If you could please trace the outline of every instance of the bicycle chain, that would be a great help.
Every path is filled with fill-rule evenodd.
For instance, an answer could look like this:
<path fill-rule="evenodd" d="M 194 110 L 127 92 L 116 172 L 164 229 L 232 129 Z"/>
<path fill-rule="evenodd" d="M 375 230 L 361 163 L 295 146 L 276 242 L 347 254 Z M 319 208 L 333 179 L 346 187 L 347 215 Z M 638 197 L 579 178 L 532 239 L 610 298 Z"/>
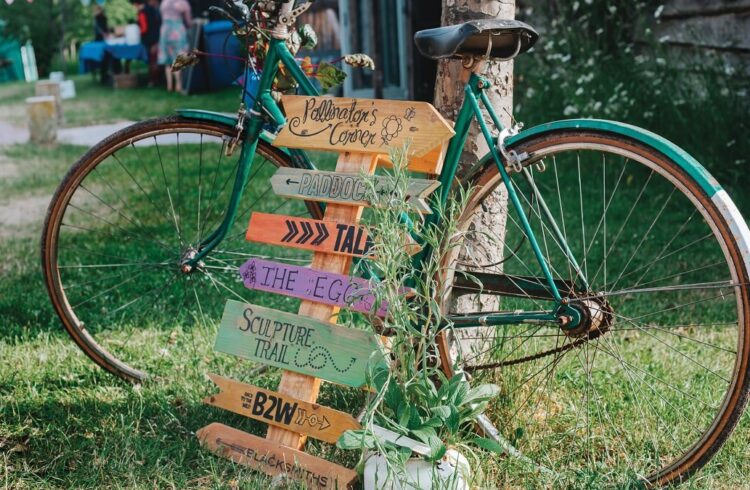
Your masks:
<path fill-rule="evenodd" d="M 473 372 L 482 369 L 494 369 L 496 368 L 519 364 L 531 361 L 562 352 L 564 352 L 568 350 L 581 345 L 590 339 L 586 337 L 582 337 L 569 344 L 545 351 L 539 353 L 508 361 L 472 366 L 464 366 L 463 370 L 467 372 Z"/>

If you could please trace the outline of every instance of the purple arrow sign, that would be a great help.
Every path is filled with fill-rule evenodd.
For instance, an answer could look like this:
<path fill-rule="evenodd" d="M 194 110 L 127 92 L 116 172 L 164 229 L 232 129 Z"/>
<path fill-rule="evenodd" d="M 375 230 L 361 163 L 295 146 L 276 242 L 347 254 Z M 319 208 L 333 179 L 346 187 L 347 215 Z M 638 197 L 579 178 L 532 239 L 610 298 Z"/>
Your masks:
<path fill-rule="evenodd" d="M 292 265 L 259 259 L 251 259 L 240 267 L 240 272 L 246 288 L 276 293 L 305 300 L 347 308 L 357 311 L 368 313 L 372 313 L 376 299 L 370 290 L 372 284 L 364 279 Z M 387 312 L 387 304 L 383 301 L 375 312 L 377 316 L 384 317 Z"/>

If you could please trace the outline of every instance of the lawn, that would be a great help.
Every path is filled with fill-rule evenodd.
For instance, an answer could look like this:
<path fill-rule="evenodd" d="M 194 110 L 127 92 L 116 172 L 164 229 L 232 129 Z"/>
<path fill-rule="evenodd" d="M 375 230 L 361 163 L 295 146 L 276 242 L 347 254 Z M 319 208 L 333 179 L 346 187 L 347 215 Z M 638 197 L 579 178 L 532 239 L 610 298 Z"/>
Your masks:
<path fill-rule="evenodd" d="M 90 74 L 68 77 L 75 82 L 77 97 L 64 102 L 65 125 L 70 127 L 126 121 L 133 121 L 173 114 L 176 108 L 197 108 L 225 112 L 235 112 L 239 106 L 239 91 L 231 88 L 219 92 L 198 94 L 187 96 L 167 92 L 163 89 L 143 87 L 121 91 L 115 91 L 110 87 L 100 85 Z M 0 119 L 21 126 L 25 124 L 25 98 L 35 95 L 33 84 L 17 83 L 4 84 L 0 92 Z"/>
<path fill-rule="evenodd" d="M 221 286 L 194 283 L 180 289 L 161 269 L 148 270 L 138 277 L 139 289 L 125 285 L 110 294 L 107 285 L 121 285 L 120 275 L 105 272 L 82 275 L 81 269 L 70 271 L 68 280 L 79 286 L 70 290 L 72 301 L 88 313 L 87 327 L 102 337 L 112 352 L 161 375 L 136 387 L 108 375 L 89 360 L 68 338 L 52 308 L 41 278 L 38 241 L 47 201 L 69 166 L 88 149 L 74 146 L 51 148 L 18 145 L 0 148 L 0 216 L 16 216 L 16 220 L 0 231 L 0 252 L 6 258 L 0 265 L 0 360 L 0 482 L 9 488 L 268 488 L 269 481 L 200 449 L 193 432 L 215 420 L 262 436 L 264 425 L 202 404 L 200 400 L 215 390 L 204 374 L 212 372 L 273 389 L 280 375 L 274 370 L 256 376 L 250 363 L 212 352 L 216 318 L 225 299 L 236 294 L 278 309 L 296 312 L 297 302 L 267 294 L 247 293 L 232 277 L 231 266 L 247 255 L 280 252 L 246 244 L 241 236 L 248 217 L 244 213 L 230 232 L 231 239 L 212 263 Z M 225 187 L 233 168 L 230 162 L 213 171 L 222 144 L 207 142 L 202 151 L 188 145 L 179 155 L 173 147 L 163 147 L 160 154 L 154 147 L 123 151 L 122 167 L 113 166 L 93 178 L 90 193 L 77 195 L 78 212 L 70 215 L 70 228 L 89 222 L 87 211 L 97 209 L 95 196 L 138 195 L 124 167 L 132 170 L 137 181 L 155 184 L 148 192 L 156 202 L 171 203 L 175 211 L 150 205 L 150 198 L 127 210 L 143 232 L 136 236 L 122 227 L 114 211 L 102 213 L 95 241 L 84 240 L 89 234 L 66 232 L 62 259 L 73 264 L 78 256 L 84 261 L 106 249 L 115 256 L 136 260 L 143 254 L 156 257 L 168 245 L 170 254 L 182 244 L 165 242 L 173 228 L 169 218 L 180 215 L 179 226 L 186 236 L 199 236 L 218 219 L 218 209 L 198 202 L 224 202 L 229 194 Z M 80 98 L 66 104 L 66 125 L 155 117 L 185 106 L 231 111 L 237 106 L 234 91 L 185 98 L 154 89 L 116 92 L 99 87 L 84 76 L 77 79 Z M 747 414 L 725 448 L 686 488 L 737 488 L 745 486 L 750 467 L 746 452 L 750 429 Z M 481 470 L 492 479 L 486 487 L 535 488 L 534 474 L 516 460 L 482 456 Z M 639 434 L 649 423 L 638 424 L 638 416 L 617 411 L 628 387 L 611 383 L 616 373 L 603 372 L 596 385 L 606 396 L 612 416 L 627 422 L 618 435 Z M 356 414 L 363 393 L 324 383 L 319 403 Z M 19 84 L 0 87 L 0 119 L 19 122 L 22 98 L 30 93 L 30 88 Z M 264 189 L 251 189 L 246 198 L 255 210 L 292 214 L 304 213 L 298 203 L 281 202 Z M 311 440 L 307 451 L 351 468 L 357 456 Z M 502 380 L 506 393 L 493 409 L 513 420 L 513 379 Z M 162 178 L 166 182 L 211 180 L 213 184 L 180 186 L 185 194 L 166 195 L 157 180 Z M 124 304 L 146 290 L 152 300 L 131 310 L 113 311 L 108 303 Z M 559 408 L 575 402 L 573 389 L 553 401 Z M 668 353 L 658 348 L 645 354 L 647 363 Z M 161 162 L 193 162 L 191 166 L 159 168 Z M 561 386 L 581 386 L 583 379 L 559 379 Z M 581 474 L 573 486 L 597 485 Z M 563 184 L 580 185 L 571 172 L 563 178 Z M 627 312 L 633 316 L 654 305 L 640 305 Z M 258 165 L 258 177 L 270 175 L 271 168 Z M 528 476 L 528 481 L 509 480 L 518 474 Z M 134 246 L 146 238 L 150 248 Z M 651 204 L 660 201 L 659 193 L 654 193 Z M 576 443 L 569 434 L 564 444 Z M 655 369 L 663 366 L 663 362 L 652 362 Z M 545 427 L 522 428 L 532 432 Z M 675 371 L 690 366 L 674 365 Z"/>

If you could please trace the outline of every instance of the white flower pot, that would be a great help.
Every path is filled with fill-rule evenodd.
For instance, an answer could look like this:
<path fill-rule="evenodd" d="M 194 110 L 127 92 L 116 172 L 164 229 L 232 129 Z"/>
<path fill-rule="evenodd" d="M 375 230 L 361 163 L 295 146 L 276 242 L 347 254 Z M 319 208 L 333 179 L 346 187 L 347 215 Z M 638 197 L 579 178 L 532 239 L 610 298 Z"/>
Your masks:
<path fill-rule="evenodd" d="M 364 472 L 364 490 L 371 490 L 387 489 L 392 490 L 420 489 L 429 490 L 435 489 L 448 490 L 468 490 L 472 471 L 466 458 L 456 450 L 450 448 L 440 461 L 434 464 L 421 458 L 411 458 L 406 462 L 404 474 L 400 474 L 389 470 L 385 457 L 379 454 L 371 453 L 366 456 Z"/>

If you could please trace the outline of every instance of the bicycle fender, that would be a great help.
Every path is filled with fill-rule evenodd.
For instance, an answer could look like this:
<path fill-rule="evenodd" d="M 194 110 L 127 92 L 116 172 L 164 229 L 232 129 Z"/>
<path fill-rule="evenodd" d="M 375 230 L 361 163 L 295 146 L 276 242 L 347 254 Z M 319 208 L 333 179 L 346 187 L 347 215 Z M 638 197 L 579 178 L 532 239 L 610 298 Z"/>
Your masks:
<path fill-rule="evenodd" d="M 708 196 L 712 197 L 723 189 L 712 175 L 696 160 L 685 151 L 670 141 L 650 131 L 628 124 L 614 121 L 595 119 L 572 119 L 551 122 L 536 126 L 523 131 L 507 139 L 505 144 L 510 148 L 533 137 L 562 130 L 579 129 L 610 133 L 630 138 L 653 148 L 669 158 L 679 166 L 696 181 Z"/>
<path fill-rule="evenodd" d="M 197 109 L 177 109 L 176 111 L 178 115 L 190 119 L 209 121 L 230 127 L 235 127 L 237 123 L 237 115 Z M 274 135 L 267 131 L 261 131 L 260 139 L 271 145 L 274 139 Z M 287 149 L 281 148 L 281 151 L 288 153 Z"/>

